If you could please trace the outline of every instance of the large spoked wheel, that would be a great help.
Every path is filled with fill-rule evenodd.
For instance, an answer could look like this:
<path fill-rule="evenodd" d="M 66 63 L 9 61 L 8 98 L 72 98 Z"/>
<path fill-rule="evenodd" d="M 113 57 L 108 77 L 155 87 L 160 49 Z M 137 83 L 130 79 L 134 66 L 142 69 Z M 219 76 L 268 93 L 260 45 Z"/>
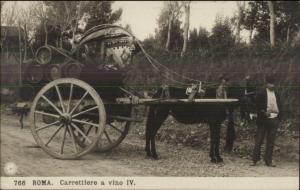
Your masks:
<path fill-rule="evenodd" d="M 98 142 L 97 149 L 98 152 L 106 152 L 118 146 L 124 139 L 127 135 L 130 127 L 130 122 L 121 120 L 113 119 L 111 122 L 107 123 L 105 128 L 104 132 Z"/>
<path fill-rule="evenodd" d="M 106 126 L 97 144 L 97 146 L 94 150 L 98 152 L 106 152 L 111 150 L 118 146 L 125 138 L 127 135 L 129 131 L 131 122 L 125 120 L 118 116 L 112 117 L 108 115 Z M 94 117 L 95 115 L 94 113 L 90 113 L 83 116 L 82 115 L 82 119 L 88 122 L 88 123 L 84 124 L 83 128 L 88 130 L 85 131 L 87 135 L 92 132 L 93 132 L 92 126 L 88 124 L 90 122 L 94 122 L 95 118 L 96 120 L 98 119 Z M 78 140 L 78 144 L 83 147 L 85 146 L 85 140 L 86 139 L 82 138 L 80 139 L 76 139 Z M 89 105 L 88 107 L 84 109 L 91 109 Z"/>
<path fill-rule="evenodd" d="M 97 145 L 100 138 L 106 127 L 106 114 L 104 104 L 96 91 L 88 84 L 80 80 L 71 78 L 62 78 L 51 82 L 42 88 L 33 101 L 30 113 L 31 131 L 36 142 L 45 152 L 54 157 L 60 159 L 76 159 L 92 150 Z M 90 112 L 97 115 L 97 120 L 87 121 L 81 117 L 81 116 Z M 45 122 L 45 117 L 51 118 L 53 122 Z M 84 109 L 89 105 L 90 109 Z"/>

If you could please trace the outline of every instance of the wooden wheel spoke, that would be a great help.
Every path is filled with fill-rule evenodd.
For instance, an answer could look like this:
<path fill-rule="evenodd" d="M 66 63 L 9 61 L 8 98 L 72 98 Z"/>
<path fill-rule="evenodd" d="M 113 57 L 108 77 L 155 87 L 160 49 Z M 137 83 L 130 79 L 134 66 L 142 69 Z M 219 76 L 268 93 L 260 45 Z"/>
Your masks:
<path fill-rule="evenodd" d="M 54 122 L 49 124 L 45 126 L 37 128 L 36 131 L 38 132 L 40 130 L 47 128 L 56 124 L 60 123 L 60 121 L 56 121 Z"/>
<path fill-rule="evenodd" d="M 65 127 L 63 138 L 61 148 L 61 154 L 63 154 L 64 145 L 67 132 L 68 128 L 67 130 L 67 127 Z"/>
<path fill-rule="evenodd" d="M 71 120 L 74 122 L 75 122 L 79 123 L 93 126 L 98 127 L 100 126 L 97 124 L 85 121 L 74 119 Z"/>
<path fill-rule="evenodd" d="M 86 133 L 87 136 L 91 130 L 93 126 L 90 126 Z"/>
<path fill-rule="evenodd" d="M 86 96 L 89 92 L 87 90 L 85 93 L 77 103 L 70 113 L 71 116 L 72 114 L 80 104 L 82 101 Z"/>
<path fill-rule="evenodd" d="M 112 141 L 109 136 L 106 130 L 105 129 L 104 133 L 106 137 L 110 144 L 112 144 Z"/>
<path fill-rule="evenodd" d="M 77 116 L 88 112 L 94 110 L 98 108 L 98 106 L 94 106 L 96 107 L 93 107 L 89 109 L 83 111 L 75 114 L 72 116 L 73 118 Z"/>
<path fill-rule="evenodd" d="M 41 97 L 49 103 L 60 115 L 63 115 L 63 113 L 50 101 L 46 96 L 42 95 Z"/>
<path fill-rule="evenodd" d="M 124 132 L 112 124 L 110 122 L 109 124 L 110 126 L 117 131 L 122 134 Z"/>
<path fill-rule="evenodd" d="M 62 123 L 59 127 L 50 138 L 46 144 L 44 145 L 47 146 L 48 146 L 48 145 L 53 139 L 60 130 L 64 125 Z"/>
<path fill-rule="evenodd" d="M 89 143 L 93 143 L 92 142 L 86 135 L 83 131 L 79 129 L 80 128 L 73 123 L 70 124 L 84 137 Z"/>
<path fill-rule="evenodd" d="M 67 125 L 71 136 L 73 147 L 75 152 L 77 153 L 78 152 L 78 148 L 77 148 L 74 135 L 73 131 L 69 125 Z"/>
<path fill-rule="evenodd" d="M 59 115 L 48 113 L 40 111 L 35 111 L 35 113 L 48 116 L 57 118 L 61 117 Z"/>
<path fill-rule="evenodd" d="M 55 85 L 56 91 L 59 98 L 60 103 L 62 108 L 62 110 L 65 114 L 65 109 L 63 104 L 63 100 L 59 89 L 58 85 Z"/>
<path fill-rule="evenodd" d="M 70 87 L 70 93 L 68 102 L 67 111 L 68 113 L 70 110 L 70 106 L 73 94 L 73 82 Z"/>
<path fill-rule="evenodd" d="M 91 130 L 93 126 L 90 126 L 86 133 L 87 136 Z M 82 143 L 86 142 L 85 141 L 85 140 L 84 138 Z M 96 127 L 96 129 L 97 129 L 97 128 Z"/>

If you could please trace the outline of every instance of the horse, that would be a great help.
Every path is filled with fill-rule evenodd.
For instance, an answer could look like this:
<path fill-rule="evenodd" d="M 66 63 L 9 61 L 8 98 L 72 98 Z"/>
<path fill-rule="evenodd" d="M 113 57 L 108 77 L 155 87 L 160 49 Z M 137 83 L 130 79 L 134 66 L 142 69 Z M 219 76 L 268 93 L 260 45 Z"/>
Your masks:
<path fill-rule="evenodd" d="M 159 129 L 168 116 L 171 115 L 179 122 L 184 124 L 207 123 L 210 129 L 210 151 L 209 155 L 212 163 L 224 162 L 219 152 L 220 138 L 220 130 L 221 124 L 228 116 L 228 124 L 225 151 L 231 151 L 236 137 L 235 133 L 233 113 L 234 109 L 234 106 L 226 106 L 219 104 L 202 105 L 192 104 L 168 104 L 158 105 L 154 105 L 150 105 L 146 123 L 146 143 L 145 147 L 146 155 L 154 159 L 158 159 L 158 155 L 156 150 L 155 139 L 157 133 Z M 159 88 L 153 96 L 153 98 L 164 98 L 170 96 L 166 98 L 186 98 L 186 90 L 183 88 L 173 87 L 169 86 L 166 94 L 166 88 Z M 240 103 L 244 96 L 244 87 L 232 84 L 227 87 L 228 98 L 238 98 Z M 205 95 L 201 98 L 216 98 L 216 87 L 206 88 Z M 199 94 L 194 97 L 199 99 Z"/>

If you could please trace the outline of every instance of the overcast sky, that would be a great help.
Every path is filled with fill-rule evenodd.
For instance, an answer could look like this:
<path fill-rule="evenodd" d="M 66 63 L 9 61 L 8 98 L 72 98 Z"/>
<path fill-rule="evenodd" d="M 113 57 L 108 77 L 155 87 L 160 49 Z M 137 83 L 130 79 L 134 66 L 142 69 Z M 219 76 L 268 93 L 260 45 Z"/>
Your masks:
<path fill-rule="evenodd" d="M 122 8 L 123 12 L 120 23 L 124 26 L 126 24 L 130 25 L 135 36 L 141 40 L 147 37 L 151 34 L 154 34 L 154 31 L 157 26 L 157 19 L 161 10 L 163 6 L 163 1 L 116 1 L 113 5 L 113 9 Z M 217 14 L 225 16 L 232 16 L 236 10 L 237 6 L 235 1 L 194 1 L 191 3 L 190 18 L 190 29 L 197 28 L 197 29 L 201 26 L 206 28 L 210 32 L 215 20 Z M 183 20 L 184 16 L 183 14 L 182 18 Z"/>

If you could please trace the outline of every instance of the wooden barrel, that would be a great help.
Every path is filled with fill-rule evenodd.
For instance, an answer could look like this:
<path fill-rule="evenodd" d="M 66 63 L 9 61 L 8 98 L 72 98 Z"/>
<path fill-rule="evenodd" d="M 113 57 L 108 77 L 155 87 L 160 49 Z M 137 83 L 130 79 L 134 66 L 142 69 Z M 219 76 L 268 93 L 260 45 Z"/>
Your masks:
<path fill-rule="evenodd" d="M 40 47 L 37 51 L 35 55 L 36 60 L 38 63 L 43 65 L 48 64 L 51 62 L 53 55 L 52 57 L 52 52 L 51 48 L 46 46 L 41 46 L 43 47 Z"/>
<path fill-rule="evenodd" d="M 43 78 L 43 67 L 41 65 L 35 64 L 30 64 L 26 65 L 26 66 L 24 70 L 24 74 L 23 75 L 25 82 L 34 83 L 39 83 Z"/>
<path fill-rule="evenodd" d="M 56 79 L 62 78 L 62 65 L 60 64 L 49 64 L 45 66 L 44 71 L 45 75 L 45 79 L 48 81 L 52 81 Z"/>
<path fill-rule="evenodd" d="M 71 61 L 71 62 L 64 64 L 63 69 L 62 68 L 64 77 L 71 78 L 79 78 L 81 74 L 82 70 L 82 65 L 78 62 Z"/>

